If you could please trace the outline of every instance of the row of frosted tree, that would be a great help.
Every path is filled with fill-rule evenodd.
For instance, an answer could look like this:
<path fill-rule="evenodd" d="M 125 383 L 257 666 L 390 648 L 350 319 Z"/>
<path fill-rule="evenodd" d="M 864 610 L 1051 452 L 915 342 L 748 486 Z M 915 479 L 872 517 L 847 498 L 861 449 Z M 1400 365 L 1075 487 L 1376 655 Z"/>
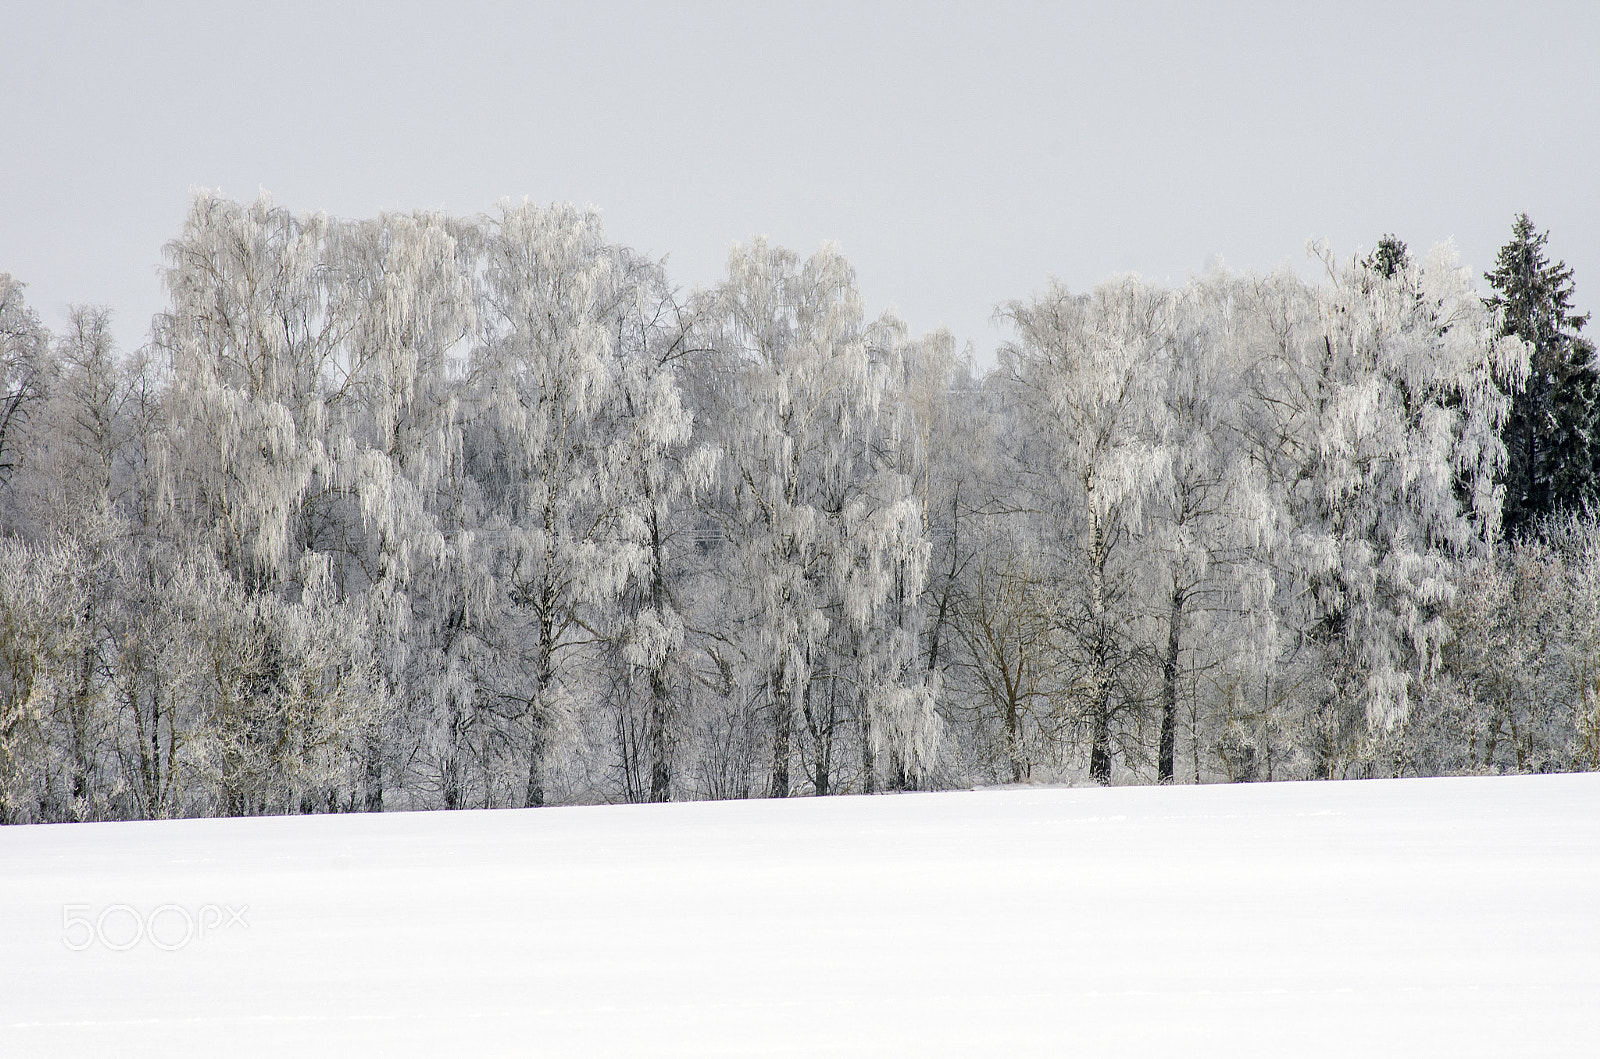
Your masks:
<path fill-rule="evenodd" d="M 10 277 L 0 277 L 0 819 L 8 822 L 830 794 L 996 782 L 1278 779 L 1600 767 L 1600 532 L 1589 518 L 1546 518 L 1508 544 L 1501 528 L 1516 415 L 1537 358 L 1444 247 L 1415 262 L 1396 243 L 1345 264 L 1324 253 L 1322 280 L 1212 272 L 1174 290 L 1123 277 L 1082 295 L 1057 285 L 998 310 L 1014 337 L 982 375 L 943 332 L 914 339 L 895 318 L 866 319 L 851 267 L 830 247 L 806 259 L 758 241 L 733 251 L 723 283 L 683 295 L 654 261 L 607 241 L 593 212 L 522 204 L 473 220 L 421 213 L 348 222 L 201 194 L 167 256 L 168 303 L 141 349 L 119 357 L 103 309 L 76 308 L 62 334 L 47 334 Z"/>

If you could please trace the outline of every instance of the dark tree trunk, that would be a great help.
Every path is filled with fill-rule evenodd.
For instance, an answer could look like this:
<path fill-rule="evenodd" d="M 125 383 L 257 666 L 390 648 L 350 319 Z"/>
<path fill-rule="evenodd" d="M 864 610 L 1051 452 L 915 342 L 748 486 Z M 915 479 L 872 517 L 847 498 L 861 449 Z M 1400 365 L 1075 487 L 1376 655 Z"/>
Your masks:
<path fill-rule="evenodd" d="M 1011 783 L 1022 783 L 1024 770 L 1020 744 L 1019 721 L 1019 712 L 1015 696 L 1007 699 L 1004 716 L 1006 731 L 1007 751 L 1011 772 Z"/>
<path fill-rule="evenodd" d="M 667 671 L 668 659 L 663 658 L 652 667 L 650 679 L 651 697 L 648 738 L 651 766 L 649 796 L 650 802 L 665 802 L 671 799 L 671 767 L 669 737 L 671 706 L 671 689 Z M 665 559 L 658 518 L 653 508 L 650 521 L 652 558 L 651 603 L 657 615 L 664 615 L 667 603 L 667 587 L 665 581 Z M 653 504 L 655 498 L 646 490 Z"/>
<path fill-rule="evenodd" d="M 1092 720 L 1092 744 L 1090 762 L 1090 774 L 1095 781 L 1103 785 L 1109 785 L 1111 778 L 1111 756 L 1109 736 L 1110 720 L 1109 690 L 1100 700 L 1095 708 Z"/>
<path fill-rule="evenodd" d="M 1092 718 L 1092 741 L 1090 761 L 1090 773 L 1095 782 L 1109 786 L 1111 774 L 1111 755 L 1109 735 L 1112 687 L 1111 664 L 1111 632 L 1106 612 L 1106 568 L 1110 547 L 1105 528 L 1097 519 L 1093 528 L 1092 559 L 1090 582 L 1090 611 L 1095 647 L 1094 657 L 1096 686 Z"/>
<path fill-rule="evenodd" d="M 816 742 L 817 750 L 812 769 L 812 779 L 815 795 L 826 798 L 831 792 L 831 770 L 836 720 L 836 682 L 830 678 L 826 683 L 827 691 L 822 709 L 814 709 L 815 696 L 807 693 L 803 706 L 803 712 L 809 729 Z"/>
<path fill-rule="evenodd" d="M 871 709 L 865 689 L 856 688 L 854 692 L 854 700 L 856 704 L 859 724 L 860 750 L 863 770 L 863 792 L 869 794 L 877 793 L 878 784 L 876 754 L 874 748 Z"/>
<path fill-rule="evenodd" d="M 550 685 L 552 674 L 547 652 L 538 672 L 538 695 L 530 705 L 528 771 L 524 802 L 524 807 L 530 808 L 541 807 L 545 804 L 544 771 L 546 748 L 545 719 L 542 714 L 544 693 Z"/>
<path fill-rule="evenodd" d="M 460 771 L 457 757 L 452 749 L 445 763 L 443 781 L 443 802 L 445 810 L 455 810 L 461 808 Z"/>
<path fill-rule="evenodd" d="M 365 812 L 382 812 L 384 807 L 382 744 L 381 740 L 375 737 L 367 743 L 365 758 Z"/>
<path fill-rule="evenodd" d="M 1175 777 L 1175 741 L 1177 686 L 1177 666 L 1179 655 L 1184 599 L 1183 593 L 1175 588 L 1171 597 L 1167 648 L 1163 666 L 1162 711 L 1158 750 L 1158 783 L 1173 783 Z"/>
<path fill-rule="evenodd" d="M 869 794 L 877 793 L 876 761 L 872 745 L 870 718 L 867 713 L 868 708 L 863 695 L 860 704 L 861 713 L 860 732 L 863 769 L 863 792 Z"/>
<path fill-rule="evenodd" d="M 543 770 L 544 746 L 543 731 L 535 718 L 530 742 L 529 765 L 524 805 L 528 808 L 542 807 L 545 803 L 545 794 Z"/>
<path fill-rule="evenodd" d="M 779 798 L 787 797 L 790 790 L 789 765 L 791 736 L 793 723 L 792 698 L 792 689 L 783 689 L 782 684 L 784 674 L 780 669 L 774 690 L 775 707 L 773 756 L 768 797 Z"/>
<path fill-rule="evenodd" d="M 86 811 L 92 818 L 93 812 L 89 802 L 91 763 L 89 717 L 94 667 L 93 647 L 85 648 L 80 660 L 80 676 L 78 692 L 72 704 L 72 811 L 74 819 L 81 819 Z M 84 627 L 91 627 L 94 615 L 92 605 L 83 616 Z"/>
<path fill-rule="evenodd" d="M 651 674 L 651 699 L 648 737 L 651 759 L 649 802 L 665 802 L 671 799 L 671 771 L 667 729 L 670 706 L 670 688 L 658 666 Z"/>

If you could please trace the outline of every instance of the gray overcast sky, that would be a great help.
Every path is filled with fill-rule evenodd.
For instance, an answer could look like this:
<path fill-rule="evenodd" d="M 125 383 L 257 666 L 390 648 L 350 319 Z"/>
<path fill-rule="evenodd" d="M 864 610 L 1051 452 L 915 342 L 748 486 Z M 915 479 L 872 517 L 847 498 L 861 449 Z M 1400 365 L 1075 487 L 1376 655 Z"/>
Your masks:
<path fill-rule="evenodd" d="M 422 207 L 477 214 L 506 197 L 598 205 L 612 238 L 661 256 L 684 287 L 716 282 L 729 246 L 758 233 L 803 252 L 833 238 L 855 265 L 871 312 L 895 306 L 917 332 L 945 324 L 987 356 L 1000 335 L 989 320 L 995 303 L 1038 290 L 1052 273 L 1080 290 L 1121 270 L 1178 283 L 1218 256 L 1235 269 L 1307 268 L 1304 240 L 1324 236 L 1343 257 L 1392 230 L 1417 250 L 1452 236 L 1475 274 L 1487 269 L 1520 209 L 1551 232 L 1551 252 L 1574 267 L 1580 309 L 1600 290 L 1600 4 L 1110 4 L 404 4 L 0 3 L 0 269 L 29 284 L 28 299 L 57 328 L 69 302 L 103 303 L 118 311 L 120 341 L 136 345 L 163 299 L 157 269 L 195 186 L 348 217 Z"/>

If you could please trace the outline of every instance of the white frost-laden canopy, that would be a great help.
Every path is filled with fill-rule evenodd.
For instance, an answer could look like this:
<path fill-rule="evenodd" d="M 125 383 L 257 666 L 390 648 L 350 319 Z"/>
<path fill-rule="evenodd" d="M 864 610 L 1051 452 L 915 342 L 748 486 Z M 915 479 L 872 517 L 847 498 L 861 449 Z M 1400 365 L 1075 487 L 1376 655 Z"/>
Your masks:
<path fill-rule="evenodd" d="M 1261 286 L 1266 320 L 1282 305 L 1281 325 L 1256 336 L 1265 355 L 1254 382 L 1263 414 L 1252 441 L 1283 509 L 1279 567 L 1295 597 L 1285 616 L 1327 651 L 1317 666 L 1327 695 L 1362 709 L 1367 723 L 1387 730 L 1405 719 L 1415 688 L 1433 672 L 1441 645 L 1452 635 L 1445 618 L 1461 563 L 1480 556 L 1499 525 L 1495 475 L 1505 458 L 1498 432 L 1510 405 L 1502 386 L 1525 370 L 1526 352 L 1515 339 L 1495 339 L 1492 322 L 1450 247 L 1439 247 L 1423 263 L 1406 263 L 1390 276 L 1362 263 L 1340 268 L 1329 259 L 1329 281 L 1300 294 L 1286 281 Z"/>
<path fill-rule="evenodd" d="M 993 782 L 1251 779 L 1600 767 L 1596 520 L 1581 511 L 1508 541 L 1501 531 L 1510 408 L 1529 378 L 1529 349 L 1486 304 L 1449 245 L 1414 259 L 1396 242 L 1346 262 L 1320 250 L 1321 279 L 1211 271 L 1175 287 L 1123 276 L 1081 292 L 1054 281 L 997 309 L 1011 335 L 988 372 L 945 331 L 915 337 L 893 314 L 869 315 L 852 267 L 834 245 L 805 256 L 758 239 L 732 249 L 723 280 L 701 291 L 675 287 L 664 264 L 612 241 L 594 209 L 511 201 L 480 217 L 395 212 L 352 221 L 201 192 L 166 255 L 167 302 L 143 348 L 118 354 L 106 309 L 75 307 L 62 334 L 48 334 L 9 275 L 0 288 L 0 817 L 20 821 L 832 794 Z"/>
<path fill-rule="evenodd" d="M 735 647 L 752 668 L 749 683 L 770 711 L 771 766 L 767 789 L 777 797 L 790 793 L 790 755 L 809 759 L 812 785 L 827 792 L 829 760 L 847 740 L 859 743 L 866 786 L 871 787 L 879 752 L 891 758 L 898 773 L 921 773 L 932 765 L 940 728 L 930 676 L 916 666 L 929 549 L 916 483 L 915 440 L 896 412 L 904 340 L 897 320 L 865 321 L 853 272 L 834 247 L 826 246 L 807 260 L 759 241 L 730 253 L 728 281 L 705 298 L 699 313 L 720 392 L 714 394 L 717 442 L 723 453 L 722 521 L 729 559 L 739 565 L 732 604 L 753 618 Z"/>

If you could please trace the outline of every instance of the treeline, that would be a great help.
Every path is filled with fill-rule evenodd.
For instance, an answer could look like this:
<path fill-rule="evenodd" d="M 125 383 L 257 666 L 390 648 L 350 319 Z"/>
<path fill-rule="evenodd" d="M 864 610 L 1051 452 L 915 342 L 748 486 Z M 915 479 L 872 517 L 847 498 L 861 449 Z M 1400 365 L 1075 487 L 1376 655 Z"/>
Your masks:
<path fill-rule="evenodd" d="M 1244 780 L 1600 767 L 1600 529 L 1584 505 L 1595 477 L 1593 370 L 1565 268 L 1543 260 L 1543 237 L 1522 217 L 1484 300 L 1446 247 L 1417 262 L 1395 239 L 1349 263 L 1324 254 L 1325 279 L 1210 273 L 1174 290 L 1125 277 L 1078 295 L 1057 284 L 999 309 L 1014 337 L 982 375 L 944 332 L 913 338 L 895 318 L 866 319 L 849 265 L 828 246 L 807 259 L 758 241 L 734 251 L 720 286 L 683 296 L 655 262 L 606 240 L 594 213 L 521 204 L 472 220 L 422 213 L 348 222 L 202 194 L 166 255 L 169 302 L 141 349 L 119 357 L 103 309 L 75 308 L 63 334 L 48 335 L 10 277 L 0 277 L 0 819 L 8 822 L 778 796 L 1085 777 L 1104 782 Z"/>

